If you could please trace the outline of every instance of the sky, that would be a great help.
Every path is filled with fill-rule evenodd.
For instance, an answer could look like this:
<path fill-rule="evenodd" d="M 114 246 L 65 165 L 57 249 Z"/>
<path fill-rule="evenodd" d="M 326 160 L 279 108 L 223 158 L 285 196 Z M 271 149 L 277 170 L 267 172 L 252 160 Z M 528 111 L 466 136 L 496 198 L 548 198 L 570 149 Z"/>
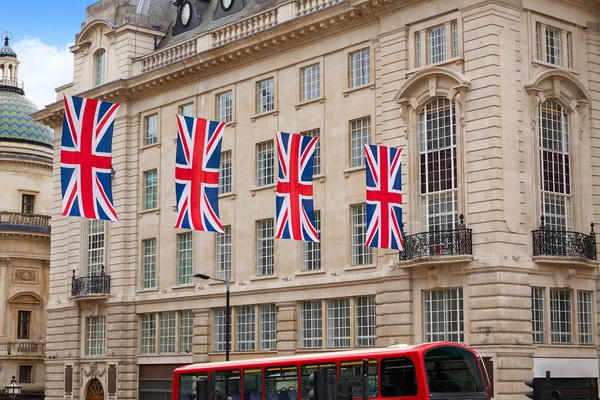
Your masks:
<path fill-rule="evenodd" d="M 40 108 L 56 101 L 56 95 L 54 89 L 72 81 L 73 73 L 73 57 L 68 48 L 74 44 L 75 36 L 80 30 L 81 23 L 85 22 L 85 9 L 97 0 L 0 0 L 0 33 L 8 30 L 13 37 L 9 44 L 17 54 L 19 61 L 19 79 L 24 80 L 26 96 Z M 3 39 L 0 47 L 4 44 Z"/>

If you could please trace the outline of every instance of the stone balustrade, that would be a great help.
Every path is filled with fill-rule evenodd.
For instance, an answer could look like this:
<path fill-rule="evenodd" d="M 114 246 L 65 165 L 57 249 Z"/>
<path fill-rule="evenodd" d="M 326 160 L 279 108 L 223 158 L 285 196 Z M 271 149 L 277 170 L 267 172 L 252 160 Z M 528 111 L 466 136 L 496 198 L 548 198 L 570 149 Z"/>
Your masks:
<path fill-rule="evenodd" d="M 316 11 L 323 8 L 330 6 L 344 0 L 297 0 L 296 3 L 296 10 L 295 15 L 299 16 Z"/>
<path fill-rule="evenodd" d="M 197 41 L 195 38 L 170 47 L 169 47 L 153 53 L 141 59 L 141 72 L 144 73 L 163 66 L 168 65 L 193 55 L 197 53 Z"/>
<path fill-rule="evenodd" d="M 226 26 L 214 31 L 212 34 L 212 46 L 219 46 L 269 28 L 277 24 L 277 9 L 273 9 Z"/>
<path fill-rule="evenodd" d="M 34 214 L 4 211 L 0 211 L 0 230 L 34 231 L 50 233 L 50 228 L 51 216 L 47 215 Z"/>

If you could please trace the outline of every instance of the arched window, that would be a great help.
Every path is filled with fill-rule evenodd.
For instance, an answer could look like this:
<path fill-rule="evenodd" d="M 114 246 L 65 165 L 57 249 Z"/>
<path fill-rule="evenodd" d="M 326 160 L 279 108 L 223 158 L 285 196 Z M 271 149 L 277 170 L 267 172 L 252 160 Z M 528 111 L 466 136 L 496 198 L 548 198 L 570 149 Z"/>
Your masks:
<path fill-rule="evenodd" d="M 424 106 L 419 114 L 418 127 L 420 136 L 420 185 L 421 207 L 421 229 L 429 232 L 455 229 L 457 218 L 457 171 L 456 148 L 456 117 L 454 103 L 446 98 L 435 98 Z"/>
<path fill-rule="evenodd" d="M 105 83 L 106 79 L 106 53 L 104 49 L 99 49 L 94 55 L 95 85 L 99 85 Z"/>
<path fill-rule="evenodd" d="M 555 101 L 548 100 L 541 104 L 539 111 L 540 165 L 542 212 L 548 229 L 564 231 L 572 228 L 570 166 L 569 143 L 569 127 L 568 114 L 560 104 Z"/>

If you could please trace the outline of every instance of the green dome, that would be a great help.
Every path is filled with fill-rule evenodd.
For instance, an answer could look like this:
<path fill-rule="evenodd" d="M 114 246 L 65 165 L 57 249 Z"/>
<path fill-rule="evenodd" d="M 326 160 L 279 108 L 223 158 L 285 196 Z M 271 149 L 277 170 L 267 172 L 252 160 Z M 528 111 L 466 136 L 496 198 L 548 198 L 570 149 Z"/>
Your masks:
<path fill-rule="evenodd" d="M 17 55 L 16 54 L 8 44 L 5 44 L 4 46 L 0 48 L 0 57 L 15 57 L 16 59 Z"/>
<path fill-rule="evenodd" d="M 15 92 L 0 90 L 0 140 L 24 141 L 47 146 L 52 146 L 53 133 L 51 129 L 44 125 L 34 120 L 30 115 L 38 110 L 36 106 L 29 100 L 25 96 Z"/>

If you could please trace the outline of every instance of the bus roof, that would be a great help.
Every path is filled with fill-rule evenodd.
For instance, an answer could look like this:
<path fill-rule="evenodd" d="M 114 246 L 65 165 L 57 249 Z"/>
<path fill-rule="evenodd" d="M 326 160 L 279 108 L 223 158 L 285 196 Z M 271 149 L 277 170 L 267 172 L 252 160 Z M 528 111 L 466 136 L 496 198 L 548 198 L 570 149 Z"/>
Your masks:
<path fill-rule="evenodd" d="M 175 373 L 182 374 L 215 368 L 220 369 L 223 367 L 236 367 L 257 366 L 257 364 L 266 367 L 289 363 L 297 363 L 308 362 L 312 363 L 325 362 L 329 361 L 333 358 L 341 360 L 355 359 L 361 357 L 372 357 L 381 355 L 390 352 L 422 353 L 432 348 L 443 346 L 450 346 L 468 349 L 468 348 L 458 343 L 452 342 L 434 342 L 415 345 L 402 344 L 393 345 L 383 348 L 372 348 L 366 349 L 323 352 L 305 354 L 288 356 L 276 356 L 264 358 L 257 358 L 240 360 L 190 364 L 176 369 Z"/>

